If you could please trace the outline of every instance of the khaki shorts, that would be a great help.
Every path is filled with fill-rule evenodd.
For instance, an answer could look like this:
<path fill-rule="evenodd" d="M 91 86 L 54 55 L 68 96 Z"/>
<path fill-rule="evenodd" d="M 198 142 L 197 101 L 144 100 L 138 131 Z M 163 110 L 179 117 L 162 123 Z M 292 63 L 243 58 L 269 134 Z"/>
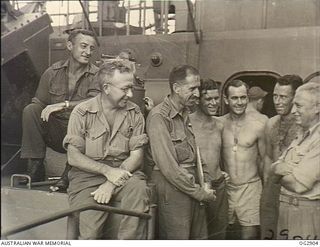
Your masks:
<path fill-rule="evenodd" d="M 241 226 L 253 226 L 260 225 L 260 217 L 259 213 L 260 207 L 260 199 L 262 191 L 262 186 L 261 179 L 257 178 L 245 184 L 239 185 L 235 185 L 231 183 L 227 183 L 227 189 L 229 206 L 229 210 L 228 214 L 229 218 L 229 224 L 234 224 L 237 218 Z"/>

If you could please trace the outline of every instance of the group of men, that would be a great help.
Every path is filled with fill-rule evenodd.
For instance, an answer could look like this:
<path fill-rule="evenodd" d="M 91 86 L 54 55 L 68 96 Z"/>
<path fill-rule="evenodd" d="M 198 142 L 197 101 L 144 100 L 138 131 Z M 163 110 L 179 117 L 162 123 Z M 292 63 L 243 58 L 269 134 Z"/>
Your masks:
<path fill-rule="evenodd" d="M 52 65 L 42 76 L 35 97 L 23 114 L 22 158 L 28 158 L 28 174 L 35 180 L 42 180 L 44 176 L 44 167 L 42 163 L 47 145 L 60 152 L 67 151 L 68 165 L 66 171 L 69 183 L 68 193 L 71 207 L 92 202 L 106 204 L 112 200 L 120 202 L 122 208 L 145 212 L 149 211 L 150 190 L 147 185 L 147 179 L 155 185 L 157 204 L 157 225 L 156 234 L 159 239 L 220 239 L 231 238 L 232 233 L 237 232 L 236 225 L 240 225 L 240 238 L 245 239 L 260 239 L 260 220 L 264 232 L 274 231 L 276 237 L 286 234 L 292 238 L 298 234 L 303 238 L 319 236 L 319 206 L 320 166 L 316 160 L 319 156 L 319 85 L 311 82 L 297 89 L 303 82 L 298 76 L 282 76 L 277 82 L 273 92 L 274 102 L 278 115 L 270 119 L 259 113 L 266 93 L 259 88 L 250 88 L 242 80 L 233 80 L 225 86 L 224 92 L 221 92 L 220 84 L 210 79 L 201 80 L 198 70 L 188 65 L 178 66 L 172 69 L 169 76 L 170 94 L 149 112 L 146 122 L 138 106 L 129 100 L 133 96 L 134 72 L 128 61 L 122 59 L 105 62 L 99 69 L 90 64 L 89 59 L 96 45 L 92 33 L 79 29 L 71 32 L 67 44 L 70 55 L 69 60 Z M 104 225 L 108 216 L 106 212 L 89 210 L 80 214 L 79 226 L 81 239 L 96 239 L 103 238 Z M 118 239 L 146 239 L 146 221 L 135 217 L 123 216 L 118 233 Z M 270 197 L 281 190 L 279 202 L 266 210 L 261 210 L 260 203 L 269 203 Z M 221 94 L 229 110 L 228 114 L 218 117 Z M 292 226 L 292 214 L 299 215 L 299 225 Z M 273 215 L 277 215 L 279 205 L 279 222 L 275 224 Z M 305 216 L 311 208 L 314 216 Z M 300 138 L 300 126 L 304 132 Z M 272 228 L 274 223 L 280 232 Z M 291 82 L 298 80 L 298 85 Z M 292 205 L 292 197 L 296 203 Z M 251 102 L 248 110 L 249 97 Z M 293 104 L 294 111 L 290 113 Z"/>

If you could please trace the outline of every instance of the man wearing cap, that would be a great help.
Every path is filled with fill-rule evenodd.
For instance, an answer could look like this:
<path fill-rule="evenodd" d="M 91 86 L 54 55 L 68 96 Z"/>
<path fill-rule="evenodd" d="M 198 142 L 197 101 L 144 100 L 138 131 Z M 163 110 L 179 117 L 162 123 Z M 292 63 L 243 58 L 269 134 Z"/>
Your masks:
<path fill-rule="evenodd" d="M 257 86 L 252 86 L 248 91 L 249 102 L 246 111 L 248 113 L 257 113 L 258 115 L 259 116 L 266 121 L 268 119 L 265 115 L 260 113 L 263 107 L 265 97 L 268 93 Z"/>
<path fill-rule="evenodd" d="M 301 131 L 297 137 L 283 153 L 276 162 L 271 165 L 271 172 L 274 176 L 273 180 L 279 182 L 281 186 L 281 190 L 279 200 L 279 216 L 277 228 L 277 239 L 319 239 L 320 235 L 320 153 L 320 100 L 319 102 L 320 87 L 319 83 L 313 82 L 308 82 L 298 88 L 294 97 L 293 102 L 292 115 L 294 116 L 296 124 L 301 127 Z"/>
<path fill-rule="evenodd" d="M 275 231 L 278 214 L 278 201 L 280 189 L 279 185 L 274 183 L 268 179 L 270 174 L 270 165 L 278 159 L 283 152 L 297 136 L 300 127 L 297 125 L 291 112 L 293 99 L 297 88 L 303 84 L 302 78 L 297 75 L 285 75 L 277 79 L 277 81 L 273 91 L 273 102 L 278 115 L 271 118 L 267 121 L 265 130 L 266 136 L 266 147 L 267 155 L 265 156 L 264 177 L 265 186 L 264 187 L 261 199 L 261 235 L 262 239 L 275 239 Z"/>

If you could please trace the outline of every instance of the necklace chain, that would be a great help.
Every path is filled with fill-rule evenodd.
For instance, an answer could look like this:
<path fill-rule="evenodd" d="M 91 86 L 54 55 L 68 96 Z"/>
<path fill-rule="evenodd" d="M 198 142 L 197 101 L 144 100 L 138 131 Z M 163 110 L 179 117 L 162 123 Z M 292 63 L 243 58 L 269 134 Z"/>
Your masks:
<path fill-rule="evenodd" d="M 233 131 L 234 140 L 232 150 L 233 152 L 237 152 L 239 140 L 238 137 L 240 130 L 242 126 L 243 125 L 239 125 L 237 122 L 234 126 Z"/>

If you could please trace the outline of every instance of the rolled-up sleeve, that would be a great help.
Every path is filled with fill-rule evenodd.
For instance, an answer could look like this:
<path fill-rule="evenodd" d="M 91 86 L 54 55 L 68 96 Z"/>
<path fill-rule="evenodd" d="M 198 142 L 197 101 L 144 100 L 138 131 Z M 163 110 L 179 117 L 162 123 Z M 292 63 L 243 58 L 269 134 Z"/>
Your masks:
<path fill-rule="evenodd" d="M 200 201 L 204 198 L 204 192 L 200 185 L 195 183 L 195 179 L 193 175 L 189 173 L 186 169 L 180 167 L 177 161 L 177 155 L 164 119 L 160 114 L 148 115 L 147 125 L 147 133 L 149 137 L 152 156 L 154 161 L 157 165 L 162 173 L 166 178 L 169 182 L 181 191 L 196 199 Z"/>
<path fill-rule="evenodd" d="M 148 143 L 148 138 L 146 134 L 145 133 L 145 121 L 143 116 L 141 112 L 140 112 L 136 114 L 134 123 L 132 135 L 129 141 L 129 150 L 132 151 L 133 151 L 144 146 Z"/>
<path fill-rule="evenodd" d="M 85 151 L 85 133 L 84 129 L 85 123 L 85 117 L 80 114 L 77 110 L 77 108 L 75 108 L 72 112 L 69 119 L 67 135 L 65 137 L 63 141 L 63 146 L 67 151 L 68 144 L 72 144 L 74 147 L 78 148 L 80 152 L 84 153 Z"/>

